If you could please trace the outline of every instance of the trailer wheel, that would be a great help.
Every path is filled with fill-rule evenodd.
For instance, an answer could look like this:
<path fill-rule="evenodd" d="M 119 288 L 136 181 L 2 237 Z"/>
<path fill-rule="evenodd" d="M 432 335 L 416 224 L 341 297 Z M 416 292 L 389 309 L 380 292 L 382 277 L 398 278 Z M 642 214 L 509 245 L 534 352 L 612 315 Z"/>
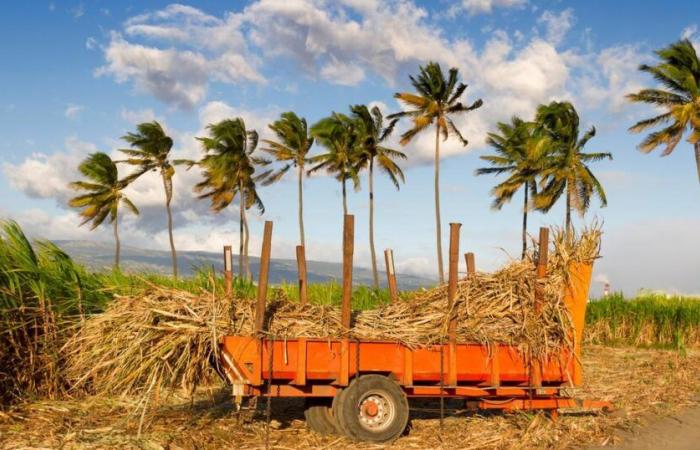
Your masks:
<path fill-rule="evenodd" d="M 350 438 L 357 441 L 386 442 L 396 439 L 403 433 L 407 425 L 409 417 L 409 408 L 407 399 L 404 393 L 397 383 L 384 376 L 372 374 L 363 376 L 355 380 L 337 396 L 333 404 L 333 409 L 339 429 Z"/>
<path fill-rule="evenodd" d="M 311 430 L 323 435 L 336 434 L 338 433 L 335 419 L 332 411 L 330 399 L 316 398 L 310 398 L 306 400 L 304 413 L 307 424 Z"/>

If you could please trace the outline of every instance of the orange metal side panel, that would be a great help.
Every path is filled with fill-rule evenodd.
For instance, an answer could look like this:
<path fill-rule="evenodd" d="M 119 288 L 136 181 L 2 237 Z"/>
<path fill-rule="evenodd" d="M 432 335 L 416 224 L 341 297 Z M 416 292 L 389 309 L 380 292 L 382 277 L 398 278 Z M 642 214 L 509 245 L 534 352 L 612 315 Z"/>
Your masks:
<path fill-rule="evenodd" d="M 391 342 L 358 342 L 326 341 L 309 339 L 275 340 L 272 345 L 273 359 L 273 379 L 277 382 L 291 382 L 297 385 L 324 380 L 343 386 L 357 374 L 358 367 L 361 373 L 383 373 L 393 375 L 405 385 L 438 383 L 440 379 L 440 347 L 436 346 L 411 350 L 400 344 Z M 457 344 L 455 348 L 457 385 L 490 386 L 528 383 L 528 367 L 525 357 L 513 347 L 502 345 L 492 347 L 491 351 L 485 346 L 477 344 Z M 223 341 L 223 349 L 231 358 L 251 385 L 259 385 L 269 378 L 269 342 L 248 337 L 226 336 Z M 563 354 L 542 364 L 542 380 L 547 383 L 564 383 L 569 381 L 567 374 L 571 372 L 573 359 Z M 449 343 L 443 349 L 445 374 L 448 372 Z"/>

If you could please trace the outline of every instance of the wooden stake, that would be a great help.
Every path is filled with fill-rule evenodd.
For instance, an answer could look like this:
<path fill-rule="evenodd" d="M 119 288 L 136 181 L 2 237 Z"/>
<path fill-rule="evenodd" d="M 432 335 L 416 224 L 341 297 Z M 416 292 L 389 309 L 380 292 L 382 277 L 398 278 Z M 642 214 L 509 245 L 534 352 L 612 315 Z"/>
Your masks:
<path fill-rule="evenodd" d="M 342 326 L 348 329 L 350 328 L 351 314 L 352 277 L 353 267 L 354 237 L 354 215 L 344 215 L 343 240 L 343 275 L 341 321 Z"/>
<path fill-rule="evenodd" d="M 301 305 L 306 305 L 308 300 L 307 293 L 307 273 L 305 253 L 305 249 L 303 245 L 297 245 L 296 248 L 296 254 L 298 270 L 299 301 Z"/>
<path fill-rule="evenodd" d="M 232 249 L 231 245 L 225 245 L 223 248 L 224 268 L 225 290 L 226 296 L 232 296 Z"/>
<path fill-rule="evenodd" d="M 387 249 L 384 251 L 385 259 L 385 265 L 387 277 L 387 282 L 391 301 L 394 302 L 398 301 L 398 291 L 395 273 L 395 268 L 394 263 L 393 252 L 391 249 Z"/>
<path fill-rule="evenodd" d="M 467 275 L 470 277 L 476 273 L 475 262 L 475 258 L 474 253 L 470 252 L 469 253 L 465 253 L 465 258 L 467 270 Z"/>
<path fill-rule="evenodd" d="M 271 251 L 271 243 L 273 223 L 272 221 L 266 221 L 264 227 L 264 231 L 260 263 L 255 320 L 256 330 L 259 333 L 263 331 L 265 310 L 266 296 L 268 284 L 269 272 L 269 267 Z"/>
<path fill-rule="evenodd" d="M 546 268 L 548 260 L 548 251 L 549 229 L 545 227 L 541 227 L 539 233 L 539 249 L 538 253 L 539 255 L 537 269 L 537 274 L 538 278 L 544 278 L 546 275 Z"/>
<path fill-rule="evenodd" d="M 450 223 L 450 230 L 449 264 L 448 273 L 448 306 L 450 310 L 454 307 L 457 290 L 459 250 L 459 237 L 461 224 L 457 223 Z M 449 342 L 448 370 L 447 383 L 448 386 L 456 386 L 457 382 L 456 329 L 457 324 L 454 311 L 451 311 L 451 317 L 448 330 Z"/>

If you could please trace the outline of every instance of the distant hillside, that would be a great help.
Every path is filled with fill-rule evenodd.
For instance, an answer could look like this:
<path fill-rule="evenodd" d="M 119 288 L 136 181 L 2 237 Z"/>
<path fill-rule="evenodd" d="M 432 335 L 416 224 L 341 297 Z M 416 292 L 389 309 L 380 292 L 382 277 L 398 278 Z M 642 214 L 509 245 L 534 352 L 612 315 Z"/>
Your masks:
<path fill-rule="evenodd" d="M 114 256 L 114 248 L 111 243 L 76 240 L 60 240 L 54 242 L 76 260 L 84 264 L 93 270 L 102 270 L 111 268 Z M 123 270 L 131 272 L 146 272 L 167 274 L 171 272 L 171 257 L 169 251 L 143 249 L 121 245 L 121 262 Z M 184 275 L 190 275 L 199 267 L 213 267 L 218 271 L 223 270 L 222 254 L 200 251 L 178 251 L 178 271 Z M 313 261 L 306 261 L 309 283 L 341 280 L 342 267 L 340 263 Z M 296 261 L 291 259 L 273 259 L 270 265 L 270 283 L 278 283 L 284 281 L 297 281 Z M 434 285 L 435 281 L 427 278 L 403 274 L 397 274 L 399 289 L 410 290 Z M 371 269 L 354 267 L 353 282 L 357 285 L 369 285 L 372 281 Z M 259 268 L 259 258 L 251 256 L 251 270 L 256 278 Z M 383 271 L 379 276 L 383 286 L 387 281 Z M 238 262 L 234 254 L 234 272 L 237 272 Z"/>

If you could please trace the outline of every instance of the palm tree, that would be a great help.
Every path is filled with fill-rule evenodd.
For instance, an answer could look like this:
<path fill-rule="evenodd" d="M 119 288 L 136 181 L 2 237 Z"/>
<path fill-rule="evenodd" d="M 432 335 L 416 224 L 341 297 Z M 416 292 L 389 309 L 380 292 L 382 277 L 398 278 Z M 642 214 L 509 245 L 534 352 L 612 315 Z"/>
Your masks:
<path fill-rule="evenodd" d="M 395 97 L 405 104 L 410 109 L 387 116 L 391 119 L 398 117 L 410 117 L 413 122 L 413 126 L 401 136 L 401 144 L 406 145 L 418 134 L 434 123 L 435 130 L 434 189 L 438 269 L 440 283 L 444 282 L 441 230 L 439 182 L 440 136 L 445 140 L 450 136 L 455 136 L 464 147 L 469 143 L 462 135 L 451 118 L 478 108 L 484 103 L 479 99 L 469 106 L 463 104 L 460 100 L 468 85 L 459 82 L 458 68 L 451 68 L 446 79 L 439 64 L 431 62 L 425 66 L 421 66 L 419 75 L 415 77 L 411 76 L 410 80 L 417 93 L 396 93 Z"/>
<path fill-rule="evenodd" d="M 662 157 L 672 153 L 686 131 L 690 132 L 688 142 L 694 146 L 697 172 L 700 181 L 700 60 L 692 43 L 688 39 L 684 39 L 654 53 L 662 60 L 656 66 L 641 65 L 639 69 L 652 75 L 664 88 L 648 88 L 627 96 L 630 101 L 650 104 L 663 109 L 663 113 L 652 118 L 640 121 L 630 128 L 631 132 L 638 133 L 658 125 L 665 125 L 663 129 L 650 133 L 642 142 L 639 147 L 642 152 L 648 153 L 661 145 L 665 146 Z"/>
<path fill-rule="evenodd" d="M 173 192 L 173 178 L 175 171 L 173 164 L 169 158 L 173 143 L 172 138 L 168 136 L 157 121 L 140 123 L 135 133 L 129 133 L 121 138 L 133 147 L 129 149 L 121 149 L 129 158 L 123 162 L 137 167 L 136 171 L 127 178 L 131 181 L 150 171 L 159 171 L 162 179 L 165 195 L 165 202 L 167 217 L 167 222 L 171 252 L 173 276 L 177 279 L 177 257 L 173 235 L 173 221 L 171 207 Z"/>
<path fill-rule="evenodd" d="M 239 201 L 239 273 L 241 278 L 250 276 L 247 245 L 248 241 L 248 227 L 245 211 L 255 205 L 261 213 L 264 213 L 264 206 L 255 189 L 255 183 L 269 177 L 271 170 L 255 175 L 256 167 L 268 165 L 270 161 L 252 155 L 257 146 L 258 136 L 256 131 L 247 129 L 242 118 L 224 119 L 218 123 L 207 125 L 210 137 L 197 137 L 206 155 L 196 164 L 203 169 L 204 180 L 195 185 L 195 192 L 200 193 L 199 198 L 210 198 L 212 210 L 218 213 L 227 207 L 238 194 Z"/>
<path fill-rule="evenodd" d="M 307 154 L 315 141 L 309 132 L 305 118 L 300 118 L 293 112 L 286 112 L 281 114 L 281 118 L 268 126 L 276 134 L 277 141 L 266 139 L 262 141 L 269 146 L 262 149 L 278 161 L 286 162 L 281 168 L 271 175 L 265 184 L 269 184 L 278 180 L 292 167 L 297 168 L 298 194 L 298 217 L 301 246 L 305 246 L 303 215 L 303 181 L 305 165 L 309 160 Z"/>
<path fill-rule="evenodd" d="M 372 265 L 374 287 L 378 288 L 379 284 L 374 241 L 374 197 L 373 176 L 375 160 L 380 169 L 388 176 L 396 188 L 400 189 L 400 183 L 405 181 L 403 172 L 394 159 L 406 159 L 406 155 L 402 152 L 386 147 L 382 145 L 392 132 L 398 118 L 391 120 L 388 124 L 384 125 L 384 118 L 379 108 L 375 106 L 370 110 L 364 105 L 356 105 L 351 107 L 352 116 L 355 120 L 360 137 L 358 143 L 359 147 L 358 168 L 368 167 L 369 205 L 369 236 Z"/>
<path fill-rule="evenodd" d="M 540 105 L 537 110 L 536 121 L 539 131 L 546 134 L 552 143 L 552 150 L 546 160 L 546 164 L 542 171 L 541 190 L 534 199 L 535 207 L 545 212 L 549 211 L 564 192 L 566 196 L 566 231 L 570 234 L 572 230 L 571 219 L 571 210 L 575 208 L 582 216 L 589 207 L 592 196 L 598 195 L 602 208 L 608 204 L 603 188 L 586 163 L 612 158 L 612 154 L 603 152 L 593 153 L 583 153 L 584 146 L 596 133 L 595 127 L 591 127 L 583 136 L 579 138 L 579 116 L 571 102 L 552 102 L 547 105 Z"/>
<path fill-rule="evenodd" d="M 82 209 L 79 214 L 83 219 L 81 226 L 91 221 L 90 229 L 94 230 L 103 223 L 108 216 L 113 228 L 115 243 L 115 269 L 119 271 L 120 263 L 120 242 L 118 230 L 119 206 L 123 205 L 138 216 L 139 212 L 135 205 L 126 197 L 122 191 L 128 185 L 128 181 L 119 179 L 117 166 L 107 154 L 100 152 L 89 155 L 79 166 L 79 170 L 89 181 L 77 181 L 70 183 L 70 187 L 78 191 L 86 191 L 86 193 L 75 197 L 69 200 L 69 206 Z"/>
<path fill-rule="evenodd" d="M 495 155 L 484 155 L 479 158 L 490 163 L 491 167 L 480 168 L 476 170 L 476 175 L 493 174 L 509 174 L 508 178 L 494 187 L 491 192 L 494 198 L 492 208 L 499 210 L 512 199 L 516 192 L 522 188 L 524 196 L 523 205 L 522 240 L 522 259 L 526 257 L 527 243 L 527 225 L 528 211 L 531 207 L 528 195 L 537 196 L 537 178 L 541 173 L 550 148 L 550 142 L 546 135 L 539 133 L 534 123 L 524 121 L 518 117 L 513 117 L 510 124 L 499 122 L 497 126 L 498 132 L 487 133 L 487 142 L 495 151 Z"/>
<path fill-rule="evenodd" d="M 351 179 L 356 190 L 359 188 L 359 179 L 357 171 L 357 160 L 358 154 L 357 147 L 358 135 L 355 122 L 345 115 L 333 112 L 331 116 L 322 119 L 312 126 L 311 133 L 317 142 L 327 149 L 327 152 L 310 158 L 310 163 L 316 164 L 307 172 L 310 174 L 323 170 L 334 175 L 337 180 L 342 184 L 343 215 L 348 215 L 346 182 Z"/>

